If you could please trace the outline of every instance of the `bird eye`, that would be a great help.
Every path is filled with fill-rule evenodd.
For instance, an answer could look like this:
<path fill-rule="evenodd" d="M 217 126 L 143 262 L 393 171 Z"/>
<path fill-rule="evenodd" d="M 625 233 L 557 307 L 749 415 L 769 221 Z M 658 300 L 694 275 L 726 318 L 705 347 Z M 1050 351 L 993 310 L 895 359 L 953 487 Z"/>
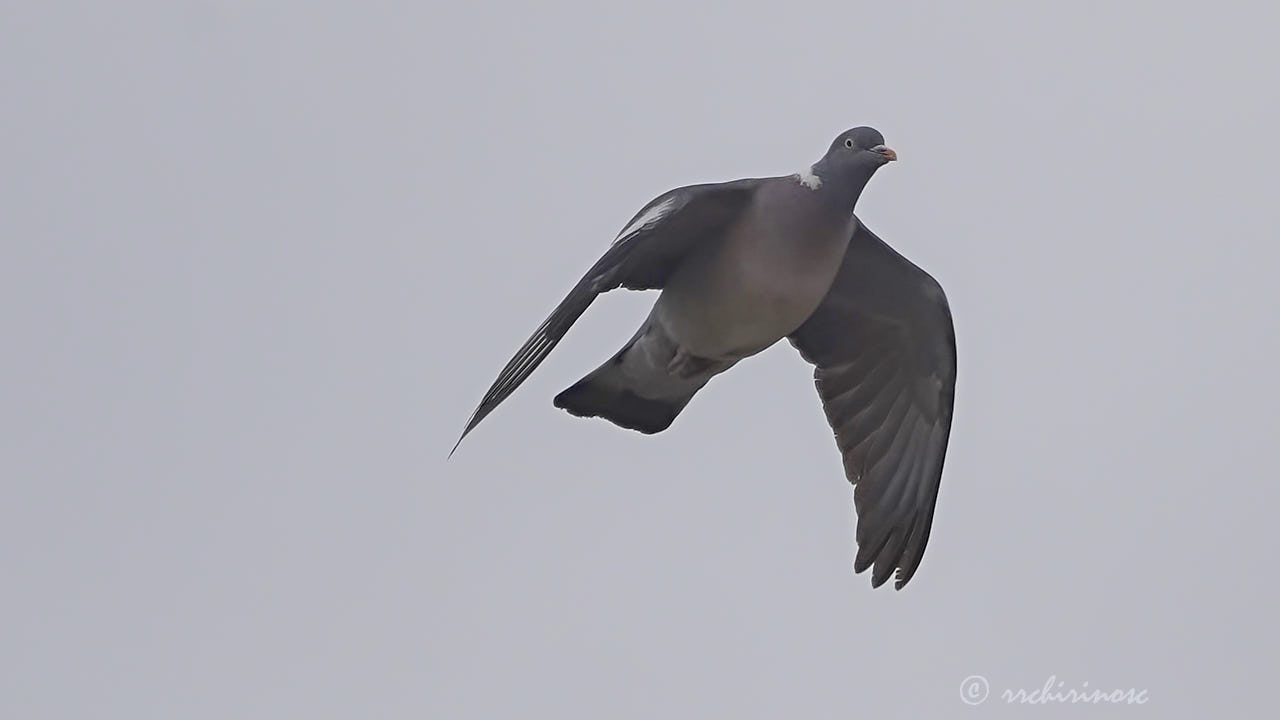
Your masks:
<path fill-rule="evenodd" d="M 854 142 L 851 138 L 847 138 L 844 143 L 847 148 L 851 148 L 854 146 Z"/>

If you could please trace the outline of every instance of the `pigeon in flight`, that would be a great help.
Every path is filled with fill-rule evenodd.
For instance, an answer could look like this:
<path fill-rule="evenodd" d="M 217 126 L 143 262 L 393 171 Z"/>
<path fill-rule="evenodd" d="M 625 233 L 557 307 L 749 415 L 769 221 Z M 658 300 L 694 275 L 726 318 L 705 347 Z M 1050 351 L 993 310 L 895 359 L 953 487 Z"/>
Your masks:
<path fill-rule="evenodd" d="M 953 322 L 944 292 L 931 276 L 893 250 L 853 215 L 856 200 L 876 170 L 898 157 L 875 129 L 861 126 L 839 134 L 819 162 L 795 175 L 686 186 L 666 192 L 644 206 L 503 369 L 471 417 L 458 443 L 534 371 L 598 295 L 616 288 L 662 290 L 649 315 L 628 342 L 610 360 L 556 396 L 553 404 L 576 416 L 597 417 L 646 434 L 664 431 L 709 379 L 786 337 L 813 366 L 817 391 L 842 456 L 846 477 L 853 485 L 857 515 L 855 572 L 872 568 L 872 587 L 878 587 L 896 572 L 896 588 L 901 589 L 915 574 L 929 537 L 951 424 L 956 370 Z"/>

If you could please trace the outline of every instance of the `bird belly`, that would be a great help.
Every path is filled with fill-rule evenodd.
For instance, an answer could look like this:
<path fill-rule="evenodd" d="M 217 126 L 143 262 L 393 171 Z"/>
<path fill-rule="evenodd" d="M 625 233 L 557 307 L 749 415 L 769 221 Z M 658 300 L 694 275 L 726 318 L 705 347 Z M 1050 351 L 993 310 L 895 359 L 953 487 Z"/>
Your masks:
<path fill-rule="evenodd" d="M 778 239 L 768 243 L 737 247 L 729 246 L 692 260 L 675 273 L 655 305 L 654 317 L 686 354 L 709 359 L 734 361 L 758 353 L 797 329 L 814 311 L 830 289 L 848 241 L 842 237 L 825 247 L 801 246 Z"/>

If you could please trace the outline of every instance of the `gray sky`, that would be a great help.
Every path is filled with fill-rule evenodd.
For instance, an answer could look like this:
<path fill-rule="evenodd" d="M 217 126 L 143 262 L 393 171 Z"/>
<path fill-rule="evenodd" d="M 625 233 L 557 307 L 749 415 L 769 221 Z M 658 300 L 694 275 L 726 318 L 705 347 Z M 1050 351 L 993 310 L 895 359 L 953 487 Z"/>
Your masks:
<path fill-rule="evenodd" d="M 10 2 L 0 13 L 0 333 L 0 717 L 13 718 L 545 717 L 549 718 L 1023 716 L 996 696 L 1004 689 L 1040 688 L 1052 674 L 1069 687 L 1147 689 L 1147 705 L 1112 709 L 1117 718 L 1274 709 L 1276 482 L 1269 461 L 1277 435 L 1276 169 L 1280 154 L 1274 18 L 1225 7 L 1190 12 L 1161 3 L 1024 7 L 835 3 L 641 3 L 628 10 L 547 1 L 522 9 L 215 2 L 143 5 Z M 654 295 L 613 293 L 597 303 L 538 372 L 445 463 L 446 452 L 494 374 L 641 204 L 673 185 L 793 172 L 818 158 L 836 132 L 861 123 L 878 127 L 902 160 L 878 173 L 858 205 L 867 225 L 941 280 L 956 316 L 960 369 L 954 430 L 929 550 L 914 581 L 900 594 L 853 575 L 852 497 L 804 362 L 785 344 L 744 363 L 703 390 L 669 432 L 649 438 L 554 410 L 550 398 L 616 350 L 638 325 Z M 976 711 L 960 701 L 961 680 L 986 676 L 993 696 Z M 1048 717 L 1086 717 L 1089 707 L 1037 708 Z"/>

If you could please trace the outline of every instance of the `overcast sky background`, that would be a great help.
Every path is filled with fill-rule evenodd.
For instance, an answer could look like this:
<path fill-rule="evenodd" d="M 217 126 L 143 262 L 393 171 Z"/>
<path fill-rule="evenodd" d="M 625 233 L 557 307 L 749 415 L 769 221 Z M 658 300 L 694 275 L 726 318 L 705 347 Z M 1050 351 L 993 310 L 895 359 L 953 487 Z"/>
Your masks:
<path fill-rule="evenodd" d="M 1276 563 L 1277 253 L 1280 98 L 1273 16 L 1221 5 L 1194 11 L 1159 3 L 954 4 L 856 3 L 535 3 L 528 7 L 306 3 L 12 3 L 0 8 L 0 683 L 4 718 L 250 718 L 317 717 L 775 718 L 1025 716 L 996 697 L 1004 689 L 1037 689 L 1053 674 L 1069 687 L 1148 689 L 1150 703 L 1114 717 L 1262 716 L 1274 710 Z M 790 173 L 817 159 L 837 132 L 862 123 L 878 127 L 902 160 L 877 174 L 857 208 L 867 225 L 941 281 L 953 307 L 960 355 L 955 421 L 931 543 L 915 580 L 901 593 L 854 575 L 852 496 L 803 360 L 783 343 L 707 386 L 668 432 L 650 438 L 554 410 L 551 397 L 614 352 L 633 332 L 655 295 L 616 293 L 599 300 L 540 370 L 445 463 L 458 431 L 500 367 L 645 201 L 677 184 Z M 975 711 L 960 702 L 962 679 L 986 676 L 993 696 Z M 1043 717 L 1085 717 L 1088 707 L 1049 707 Z"/>

